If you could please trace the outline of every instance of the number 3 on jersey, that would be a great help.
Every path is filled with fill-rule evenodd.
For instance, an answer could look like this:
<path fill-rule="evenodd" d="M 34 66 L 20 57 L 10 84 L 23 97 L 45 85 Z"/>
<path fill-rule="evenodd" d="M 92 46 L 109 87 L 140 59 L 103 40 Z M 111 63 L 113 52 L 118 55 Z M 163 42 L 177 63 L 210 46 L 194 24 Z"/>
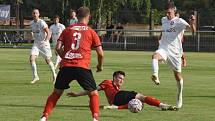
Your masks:
<path fill-rule="evenodd" d="M 77 42 L 73 42 L 71 45 L 71 49 L 74 50 L 78 50 L 80 46 L 81 34 L 82 33 L 76 32 L 72 35 L 74 36 L 74 40 Z"/>

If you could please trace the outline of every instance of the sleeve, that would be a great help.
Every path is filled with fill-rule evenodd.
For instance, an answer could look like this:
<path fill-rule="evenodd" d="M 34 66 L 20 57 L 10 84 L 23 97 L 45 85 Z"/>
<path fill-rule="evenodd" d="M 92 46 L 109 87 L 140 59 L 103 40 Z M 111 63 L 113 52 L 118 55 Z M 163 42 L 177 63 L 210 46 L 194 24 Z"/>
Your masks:
<path fill-rule="evenodd" d="M 182 30 L 186 29 L 187 25 L 189 27 L 190 26 L 184 19 L 180 18 L 179 17 L 178 26 L 180 29 L 181 30 Z"/>
<path fill-rule="evenodd" d="M 63 29 L 64 31 L 65 27 L 62 23 L 62 31 Z"/>
<path fill-rule="evenodd" d="M 99 37 L 95 31 L 93 29 L 92 32 L 92 36 L 93 42 L 92 47 L 97 48 L 95 47 L 101 46 L 100 38 Z"/>
<path fill-rule="evenodd" d="M 41 21 L 42 27 L 42 29 L 44 29 L 48 27 L 48 26 L 44 20 Z"/>
<path fill-rule="evenodd" d="M 106 80 L 105 80 L 99 84 L 99 86 L 102 90 L 105 89 L 106 85 Z"/>

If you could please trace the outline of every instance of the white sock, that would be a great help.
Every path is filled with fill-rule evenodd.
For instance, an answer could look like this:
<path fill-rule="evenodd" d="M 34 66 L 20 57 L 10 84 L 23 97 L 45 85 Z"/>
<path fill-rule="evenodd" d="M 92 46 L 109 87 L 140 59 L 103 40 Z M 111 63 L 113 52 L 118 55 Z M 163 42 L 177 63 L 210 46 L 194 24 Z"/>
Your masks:
<path fill-rule="evenodd" d="M 183 85 L 183 79 L 179 80 L 181 81 L 177 81 L 177 99 L 176 106 L 179 108 L 183 107 L 182 106 L 182 99 Z"/>
<path fill-rule="evenodd" d="M 32 69 L 33 77 L 34 78 L 38 77 L 37 68 L 36 62 L 34 60 L 31 64 Z"/>
<path fill-rule="evenodd" d="M 152 59 L 152 69 L 153 75 L 157 76 L 158 78 L 158 69 L 159 71 L 158 60 L 156 59 Z"/>
<path fill-rule="evenodd" d="M 50 64 L 48 64 L 52 72 L 53 77 L 55 77 L 56 76 L 55 69 L 53 62 L 52 61 L 48 63 Z"/>
<path fill-rule="evenodd" d="M 58 54 L 56 58 L 55 68 L 55 70 L 58 66 L 61 60 L 61 58 Z"/>

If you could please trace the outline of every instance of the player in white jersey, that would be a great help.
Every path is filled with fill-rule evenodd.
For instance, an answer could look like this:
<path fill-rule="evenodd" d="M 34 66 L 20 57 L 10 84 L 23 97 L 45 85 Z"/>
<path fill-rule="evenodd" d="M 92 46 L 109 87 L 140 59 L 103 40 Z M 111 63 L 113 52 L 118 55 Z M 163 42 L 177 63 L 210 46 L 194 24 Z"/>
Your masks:
<path fill-rule="evenodd" d="M 55 15 L 53 19 L 53 22 L 54 24 L 50 26 L 50 30 L 51 34 L 53 47 L 55 48 L 57 41 L 60 35 L 65 28 L 65 26 L 63 24 L 59 23 L 60 17 L 57 15 Z M 61 61 L 61 59 L 59 55 L 58 56 L 57 52 L 55 52 L 56 57 L 55 64 L 55 68 L 56 70 L 58 66 L 60 61 Z"/>
<path fill-rule="evenodd" d="M 176 106 L 178 109 L 182 107 L 182 97 L 183 83 L 183 79 L 181 73 L 181 59 L 183 51 L 181 39 L 182 39 L 182 34 L 186 28 L 187 27 L 189 27 L 192 31 L 193 33 L 196 29 L 195 28 L 195 17 L 192 15 L 189 20 L 190 25 L 184 20 L 175 16 L 175 8 L 174 3 L 170 2 L 169 2 L 166 9 L 166 17 L 162 17 L 162 34 L 161 38 L 159 42 L 159 46 L 158 50 L 156 50 L 152 57 L 152 70 L 153 72 L 151 78 L 155 83 L 155 84 L 159 85 L 160 83 L 158 75 L 159 66 L 158 65 L 158 61 L 162 60 L 167 62 L 173 70 L 174 74 L 177 84 L 177 89 L 178 89 L 177 93 L 177 97 Z"/>
<path fill-rule="evenodd" d="M 32 47 L 29 60 L 31 64 L 33 75 L 33 80 L 30 82 L 33 84 L 40 79 L 37 72 L 36 59 L 40 53 L 45 60 L 46 62 L 49 66 L 52 72 L 53 78 L 53 83 L 55 82 L 56 76 L 54 65 L 52 61 L 51 60 L 52 55 L 49 41 L 50 37 L 51 36 L 49 31 L 48 26 L 45 22 L 45 21 L 39 18 L 39 16 L 40 14 L 38 9 L 34 9 L 32 12 L 32 16 L 34 20 L 30 22 L 32 23 L 29 25 L 31 26 L 32 34 L 34 42 Z"/>

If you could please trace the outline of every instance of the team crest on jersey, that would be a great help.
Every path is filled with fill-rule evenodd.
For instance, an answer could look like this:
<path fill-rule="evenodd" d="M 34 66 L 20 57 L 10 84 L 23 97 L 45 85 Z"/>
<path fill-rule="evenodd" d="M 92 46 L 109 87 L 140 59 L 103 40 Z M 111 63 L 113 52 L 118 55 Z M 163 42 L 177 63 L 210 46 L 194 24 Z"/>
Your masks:
<path fill-rule="evenodd" d="M 174 25 L 174 21 L 172 21 L 171 20 L 170 25 Z"/>

